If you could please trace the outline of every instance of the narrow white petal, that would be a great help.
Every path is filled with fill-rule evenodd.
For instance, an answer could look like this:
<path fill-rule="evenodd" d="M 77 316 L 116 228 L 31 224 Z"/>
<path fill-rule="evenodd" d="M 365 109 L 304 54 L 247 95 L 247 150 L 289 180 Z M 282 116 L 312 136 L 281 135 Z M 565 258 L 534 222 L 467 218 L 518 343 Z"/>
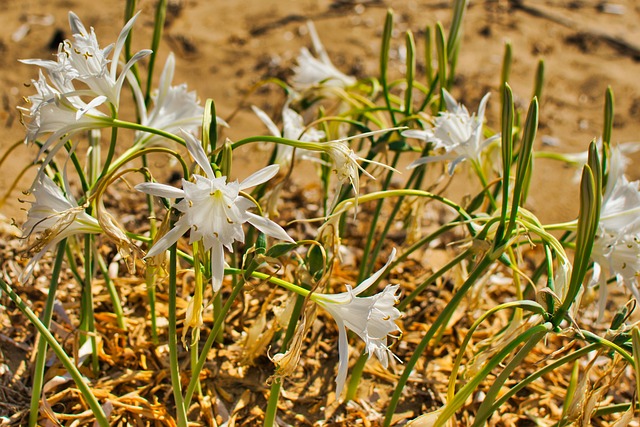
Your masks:
<path fill-rule="evenodd" d="M 251 108 L 261 121 L 262 121 L 272 134 L 273 136 L 280 137 L 281 135 L 280 130 L 268 115 L 262 110 L 252 104 Z"/>
<path fill-rule="evenodd" d="M 257 185 L 261 184 L 267 181 L 273 177 L 277 174 L 279 169 L 279 165 L 270 165 L 254 173 L 241 182 L 239 189 L 242 190 L 253 187 Z"/>
<path fill-rule="evenodd" d="M 181 129 L 181 133 L 186 142 L 187 148 L 189 152 L 192 156 L 198 165 L 202 168 L 206 175 L 210 179 L 214 179 L 215 175 L 212 168 L 208 158 L 201 144 L 192 134 Z"/>
<path fill-rule="evenodd" d="M 171 52 L 167 58 L 160 78 L 157 97 L 155 101 L 155 105 L 163 105 L 164 101 L 166 97 L 172 82 L 174 74 L 175 66 L 175 58 L 173 53 Z"/>
<path fill-rule="evenodd" d="M 402 136 L 409 138 L 413 138 L 423 140 L 425 140 L 432 135 L 432 132 L 426 130 L 410 129 L 411 130 L 406 130 L 402 132 L 401 133 Z"/>
<path fill-rule="evenodd" d="M 438 161 L 449 160 L 455 158 L 455 155 L 449 154 L 443 154 L 445 155 L 434 156 L 430 156 L 422 157 L 416 160 L 410 164 L 405 168 L 412 169 L 424 164 L 438 162 Z"/>
<path fill-rule="evenodd" d="M 447 110 L 451 112 L 455 112 L 456 111 L 458 106 L 457 102 L 453 97 L 447 90 L 443 89 L 442 91 L 444 96 L 445 102 L 447 106 Z"/>
<path fill-rule="evenodd" d="M 127 74 L 130 68 L 137 62 L 143 58 L 150 55 L 153 51 L 146 49 L 138 52 L 134 54 L 132 58 L 125 64 L 122 70 L 120 75 L 117 80 L 115 86 L 115 91 L 118 97 L 119 96 L 121 88 L 125 80 Z"/>
<path fill-rule="evenodd" d="M 161 197 L 174 198 L 183 198 L 185 195 L 183 190 L 168 185 L 157 183 L 142 183 L 135 186 L 136 190 L 155 196 Z"/>
<path fill-rule="evenodd" d="M 138 12 L 128 21 L 122 29 L 120 33 L 116 42 L 113 54 L 113 58 L 112 67 L 110 71 L 111 76 L 115 81 L 116 71 L 117 65 L 119 60 L 120 54 L 125 44 L 126 39 L 128 36 L 135 21 L 140 13 Z M 124 71 L 122 74 L 126 74 Z"/>
<path fill-rule="evenodd" d="M 90 102 L 78 110 L 76 113 L 75 119 L 78 120 L 86 113 L 104 103 L 107 99 L 107 97 L 103 95 L 100 95 L 91 100 Z"/>
<path fill-rule="evenodd" d="M 336 378 L 336 396 L 340 396 L 345 384 L 348 371 L 348 365 L 349 349 L 346 328 L 341 320 L 335 318 L 336 322 L 338 326 L 339 334 L 338 346 L 339 350 L 339 359 L 338 372 Z"/>
<path fill-rule="evenodd" d="M 211 262 L 212 284 L 213 291 L 215 292 L 219 291 L 222 285 L 224 276 L 224 250 L 222 245 L 219 241 L 211 247 Z"/>
<path fill-rule="evenodd" d="M 249 212 L 244 212 L 248 217 L 248 222 L 265 234 L 275 238 L 293 243 L 296 242 L 287 234 L 285 230 L 276 223 L 269 219 Z"/>
<path fill-rule="evenodd" d="M 182 225 L 180 220 L 178 221 L 173 229 L 172 229 L 154 244 L 147 253 L 146 258 L 152 257 L 164 252 L 180 238 L 184 235 L 189 228 L 189 224 L 185 221 Z"/>
<path fill-rule="evenodd" d="M 384 272 L 389 265 L 395 257 L 396 251 L 395 247 L 394 247 L 385 265 L 370 277 L 357 286 L 353 291 L 353 295 L 358 295 L 370 287 L 374 283 L 375 283 Z"/>
<path fill-rule="evenodd" d="M 74 13 L 70 11 L 69 14 L 69 24 L 72 31 L 72 34 L 82 34 L 86 36 L 87 32 L 84 26 L 78 16 Z"/>
<path fill-rule="evenodd" d="M 482 124 L 486 107 L 486 105 L 490 96 L 490 93 L 487 93 L 482 99 L 479 106 L 477 116 L 477 120 Z"/>

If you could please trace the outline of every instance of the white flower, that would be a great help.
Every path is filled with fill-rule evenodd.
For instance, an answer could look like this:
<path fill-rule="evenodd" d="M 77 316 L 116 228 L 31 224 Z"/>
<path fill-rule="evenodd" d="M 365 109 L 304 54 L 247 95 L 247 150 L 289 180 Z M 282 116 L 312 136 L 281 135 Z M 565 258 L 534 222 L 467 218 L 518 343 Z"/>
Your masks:
<path fill-rule="evenodd" d="M 443 160 L 452 160 L 449 169 L 449 174 L 452 174 L 457 164 L 467 159 L 478 164 L 480 163 L 480 157 L 483 150 L 489 143 L 500 137 L 496 135 L 484 140 L 482 131 L 486 104 L 490 94 L 486 94 L 480 102 L 477 115 L 470 115 L 466 107 L 459 103 L 444 89 L 443 94 L 447 107 L 447 111 L 442 112 L 435 118 L 433 128 L 426 130 L 409 130 L 402 132 L 402 136 L 415 138 L 434 143 L 434 149 L 443 148 L 446 154 L 419 158 L 408 166 L 412 168 L 422 164 Z"/>
<path fill-rule="evenodd" d="M 51 134 L 42 145 L 39 156 L 47 150 L 51 151 L 44 162 L 45 166 L 61 147 L 76 133 L 80 131 L 102 128 L 111 126 L 112 120 L 109 116 L 95 109 L 95 103 L 101 103 L 100 98 L 96 98 L 89 104 L 84 103 L 80 97 L 75 95 L 71 92 L 66 94 L 48 84 L 41 71 L 38 80 L 31 80 L 38 93 L 29 97 L 30 109 L 20 107 L 22 121 L 27 129 L 25 143 L 33 142 L 39 139 L 44 134 Z"/>
<path fill-rule="evenodd" d="M 136 97 L 141 117 L 141 125 L 173 133 L 181 129 L 194 133 L 202 123 L 203 108 L 200 104 L 194 91 L 188 92 L 186 83 L 175 86 L 171 85 L 173 79 L 175 67 L 175 59 L 172 52 L 168 57 L 159 81 L 159 86 L 152 96 L 153 104 L 151 111 L 147 112 L 142 92 L 135 86 Z M 136 139 L 138 144 L 146 146 L 153 145 L 163 138 L 159 135 L 137 132 Z M 217 118 L 218 123 L 224 122 Z"/>
<path fill-rule="evenodd" d="M 608 231 L 622 232 L 626 233 L 640 231 L 640 202 L 639 181 L 629 182 L 623 173 L 628 160 L 622 154 L 621 150 L 616 146 L 611 146 L 609 157 L 609 163 L 608 176 L 602 204 L 600 220 L 600 227 Z"/>
<path fill-rule="evenodd" d="M 310 20 L 307 24 L 313 43 L 314 49 L 318 55 L 318 58 L 314 57 L 306 48 L 302 48 L 297 60 L 298 65 L 293 68 L 294 74 L 292 78 L 292 86 L 298 90 L 303 90 L 321 83 L 326 86 L 347 87 L 356 84 L 356 79 L 341 72 L 334 66 L 330 59 L 319 38 L 314 25 Z"/>
<path fill-rule="evenodd" d="M 69 89 L 74 88 L 70 81 L 79 81 L 88 86 L 89 90 L 77 91 L 76 95 L 94 95 L 94 100 L 90 102 L 94 107 L 106 101 L 110 102 L 114 108 L 118 109 L 120 93 L 128 72 L 135 63 L 152 52 L 148 50 L 143 50 L 136 53 L 122 68 L 120 75 L 117 74 L 120 54 L 121 54 L 126 40 L 137 16 L 132 17 L 123 28 L 116 43 L 101 49 L 99 45 L 93 28 L 88 31 L 74 12 L 69 12 L 69 22 L 73 35 L 74 41 L 66 40 L 60 44 L 57 56 L 57 61 L 34 59 L 23 60 L 22 62 L 39 66 L 48 70 L 51 78 L 59 89 L 63 86 Z"/>
<path fill-rule="evenodd" d="M 600 214 L 599 229 L 597 233 L 592 252 L 592 257 L 595 263 L 594 274 L 594 282 L 599 282 L 601 287 L 601 298 L 604 302 L 606 295 L 606 278 L 615 277 L 618 282 L 623 282 L 636 298 L 640 300 L 640 293 L 637 279 L 640 272 L 640 181 L 629 182 L 624 174 L 625 160 L 617 146 L 612 146 L 609 155 L 609 171 Z M 607 272 L 607 276 L 602 275 L 603 270 Z"/>
<path fill-rule="evenodd" d="M 357 297 L 370 287 L 383 273 L 395 256 L 395 248 L 385 265 L 372 276 L 353 289 L 348 284 L 346 292 L 338 294 L 311 294 L 310 298 L 330 313 L 338 325 L 339 331 L 339 363 L 338 374 L 336 378 L 337 387 L 336 392 L 339 396 L 344 386 L 348 368 L 348 351 L 347 328 L 355 333 L 365 342 L 365 351 L 370 356 L 374 354 L 385 368 L 388 367 L 390 357 L 395 357 L 387 345 L 387 337 L 401 330 L 395 322 L 401 315 L 398 309 L 394 306 L 397 302 L 396 294 L 400 285 L 389 285 L 381 292 L 375 295 L 366 297 Z"/>
<path fill-rule="evenodd" d="M 235 241 L 244 242 L 244 232 L 241 224 L 248 222 L 262 232 L 278 239 L 293 242 L 291 238 L 277 223 L 247 211 L 254 206 L 253 202 L 240 195 L 241 191 L 265 182 L 274 176 L 280 168 L 276 165 L 271 165 L 253 174 L 240 183 L 236 181 L 227 184 L 227 177 L 216 177 L 201 144 L 189 133 L 184 132 L 187 148 L 206 176 L 194 174 L 195 182 L 190 182 L 183 179 L 183 188 L 179 189 L 166 185 L 155 183 L 143 183 L 136 186 L 137 190 L 156 196 L 183 199 L 174 206 L 183 214 L 172 229 L 154 244 L 146 256 L 152 257 L 165 251 L 190 229 L 190 243 L 202 240 L 206 250 L 211 250 L 211 260 L 212 282 L 215 292 L 221 287 L 224 274 L 224 247 L 231 252 Z"/>
<path fill-rule="evenodd" d="M 628 234 L 618 235 L 606 233 L 596 238 L 592 252 L 592 258 L 598 266 L 594 279 L 607 279 L 607 277 L 600 277 L 600 269 L 606 269 L 610 276 L 615 277 L 619 282 L 623 282 L 634 295 L 636 299 L 640 300 L 640 293 L 637 280 L 640 273 L 640 236 L 637 234 Z M 601 286 L 606 287 L 605 283 L 601 281 Z"/>
<path fill-rule="evenodd" d="M 83 207 L 79 207 L 71 195 L 65 195 L 61 189 L 46 175 L 41 175 L 34 185 L 31 191 L 35 198 L 28 212 L 26 221 L 23 226 L 23 237 L 28 238 L 34 234 L 38 235 L 30 248 L 35 254 L 29 262 L 20 277 L 20 281 L 24 282 L 29 278 L 36 264 L 48 250 L 52 248 L 65 238 L 78 234 L 97 234 L 101 232 L 101 228 L 95 218 L 87 214 Z"/>
<path fill-rule="evenodd" d="M 273 135 L 277 137 L 281 136 L 286 139 L 310 142 L 317 142 L 325 137 L 325 133 L 314 128 L 306 129 L 304 123 L 302 116 L 292 109 L 285 105 L 282 112 L 283 128 L 282 132 L 264 111 L 253 105 L 252 109 Z M 293 160 L 294 152 L 294 147 L 278 143 L 275 163 L 287 168 Z M 307 159 L 311 158 L 308 151 L 301 148 L 297 148 L 294 155 L 298 158 Z"/>

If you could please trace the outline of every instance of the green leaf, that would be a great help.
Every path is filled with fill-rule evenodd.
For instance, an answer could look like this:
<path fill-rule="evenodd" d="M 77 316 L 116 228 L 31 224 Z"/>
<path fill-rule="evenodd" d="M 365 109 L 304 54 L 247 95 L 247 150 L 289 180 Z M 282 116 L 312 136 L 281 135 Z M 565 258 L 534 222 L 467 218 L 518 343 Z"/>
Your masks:
<path fill-rule="evenodd" d="M 285 255 L 293 250 L 297 247 L 297 243 L 277 243 L 270 248 L 266 253 L 266 257 L 277 258 Z"/>
<path fill-rule="evenodd" d="M 309 271 L 315 281 L 319 280 L 322 276 L 324 272 L 325 264 L 325 260 L 324 255 L 320 247 L 313 245 L 309 250 L 307 254 L 307 263 Z"/>

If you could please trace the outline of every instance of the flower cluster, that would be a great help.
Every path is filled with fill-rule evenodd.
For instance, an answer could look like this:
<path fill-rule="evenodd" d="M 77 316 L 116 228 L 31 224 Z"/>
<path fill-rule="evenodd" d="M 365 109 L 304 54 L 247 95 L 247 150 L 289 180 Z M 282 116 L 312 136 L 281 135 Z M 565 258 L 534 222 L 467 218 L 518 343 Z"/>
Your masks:
<path fill-rule="evenodd" d="M 177 216 L 174 224 L 167 221 L 175 216 L 169 214 L 145 257 L 149 266 L 147 279 L 152 283 L 162 263 L 164 252 L 186 235 L 194 253 L 202 251 L 197 260 L 209 260 L 210 264 L 203 269 L 193 267 L 198 285 L 188 305 L 183 340 L 188 327 L 199 328 L 202 322 L 203 299 L 202 272 L 210 273 L 213 292 L 218 292 L 223 286 L 227 256 L 245 243 L 245 226 L 250 225 L 265 235 L 284 242 L 295 243 L 294 239 L 277 223 L 263 215 L 259 201 L 247 193 L 251 188 L 265 184 L 283 168 L 294 164 L 294 149 L 299 157 L 321 161 L 312 153 L 324 153 L 337 177 L 338 185 L 348 182 L 353 188 L 357 202 L 360 173 L 374 177 L 357 163 L 363 161 L 384 165 L 358 156 L 349 145 L 349 141 L 387 131 L 375 131 L 325 142 L 325 132 L 305 126 L 303 117 L 286 103 L 282 111 L 283 130 L 279 129 L 263 110 L 252 108 L 274 136 L 280 139 L 274 164 L 266 166 L 241 181 L 234 181 L 220 172 L 222 162 L 231 162 L 231 157 L 215 161 L 216 154 L 207 152 L 197 135 L 205 113 L 194 92 L 190 92 L 185 84 L 174 86 L 175 56 L 168 56 L 159 80 L 158 88 L 145 94 L 138 78 L 130 69 L 139 61 L 153 53 L 149 50 L 141 50 L 126 61 L 121 61 L 126 41 L 137 17 L 131 18 L 123 28 L 115 44 L 101 49 L 93 29 L 87 29 L 75 14 L 70 13 L 69 18 L 73 39 L 61 43 L 55 60 L 26 59 L 22 62 L 40 67 L 39 79 L 32 82 L 37 93 L 28 98 L 30 106 L 21 110 L 27 131 L 26 142 L 41 142 L 40 156 L 46 156 L 31 191 L 35 197 L 23 228 L 25 237 L 33 241 L 31 248 L 33 255 L 19 279 L 28 280 L 45 253 L 67 238 L 76 239 L 90 234 L 106 236 L 116 243 L 122 256 L 140 250 L 127 230 L 106 210 L 103 198 L 107 188 L 119 177 L 134 170 L 124 168 L 143 153 L 154 151 L 170 153 L 182 162 L 185 173 L 180 188 L 147 180 L 134 186 L 138 191 L 173 202 L 171 207 Z M 368 353 L 375 354 L 386 368 L 391 353 L 387 346 L 387 336 L 400 331 L 395 321 L 401 314 L 394 307 L 398 285 L 387 287 L 382 293 L 368 297 L 359 297 L 383 272 L 384 268 L 356 288 L 341 294 L 315 294 L 310 298 L 328 311 L 339 325 L 340 363 L 337 382 L 339 392 L 345 381 L 348 351 L 346 328 L 355 331 L 365 342 Z M 351 86 L 356 80 L 341 73 L 333 66 L 320 42 L 313 25 L 308 24 L 319 60 L 303 49 L 292 85 L 299 89 L 327 85 Z M 74 198 L 67 183 L 69 158 L 75 155 L 75 147 L 86 133 L 91 143 L 86 170 L 76 168 L 85 194 L 81 207 Z M 129 122 L 120 117 L 121 92 L 126 81 L 133 94 L 138 120 Z M 116 142 L 120 145 L 117 127 L 133 129 L 135 133 L 131 143 L 118 158 L 113 159 Z M 107 161 L 100 158 L 100 130 L 113 130 Z M 167 138 L 185 145 L 193 162 L 190 170 L 174 144 L 167 144 Z M 67 153 L 62 168 L 55 162 L 65 146 Z M 50 178 L 52 169 L 62 171 L 57 183 Z M 216 118 L 217 125 L 229 126 L 223 119 Z M 291 290 L 301 293 L 307 292 L 292 285 Z"/>
<path fill-rule="evenodd" d="M 338 396 L 346 389 L 346 401 L 353 398 L 365 364 L 373 355 L 384 369 L 395 368 L 394 358 L 407 364 L 395 382 L 385 421 L 387 426 L 420 359 L 426 373 L 434 343 L 460 343 L 459 353 L 451 357 L 449 389 L 441 394 L 444 406 L 423 419 L 444 426 L 481 386 L 487 392 L 470 418 L 477 426 L 488 422 L 500 402 L 515 395 L 523 383 L 535 381 L 540 370 L 516 385 L 507 381 L 541 344 L 553 360 L 544 371 L 576 359 L 548 350 L 569 327 L 573 340 L 582 340 L 604 359 L 617 351 L 620 362 L 633 364 L 640 328 L 631 331 L 617 315 L 605 340 L 584 329 L 579 317 L 584 307 L 577 303 L 590 283 L 599 285 L 604 308 L 608 283 L 621 281 L 640 300 L 640 181 L 630 182 L 625 175 L 626 157 L 640 145 L 609 146 L 613 107 L 606 108 L 604 142 L 592 143 L 587 155 L 547 153 L 546 157 L 583 165 L 579 219 L 559 224 L 542 224 L 527 200 L 533 182 L 539 90 L 526 115 L 516 104 L 508 82 L 501 82 L 504 139 L 484 123 L 490 94 L 483 96 L 475 113 L 451 96 L 464 2 L 457 2 L 453 28 L 445 43 L 440 26 L 435 37 L 439 71 L 432 70 L 432 30 L 428 30 L 426 82 L 418 80 L 414 35 L 407 31 L 404 50 L 393 51 L 393 13 L 386 15 L 379 76 L 358 79 L 339 70 L 330 59 L 312 23 L 307 23 L 314 53 L 303 47 L 286 81 L 273 77 L 258 84 L 276 83 L 283 94 L 274 116 L 252 106 L 260 134 L 238 138 L 232 122 L 245 103 L 224 119 L 213 117 L 216 107 L 211 98 L 202 103 L 186 84 L 175 84 L 176 56 L 169 54 L 155 86 L 153 76 L 157 52 L 145 49 L 131 55 L 126 45 L 138 15 L 129 18 L 114 44 L 101 48 L 95 33 L 70 12 L 71 39 L 62 42 L 53 60 L 27 59 L 21 62 L 40 68 L 21 116 L 26 129 L 25 142 L 41 146 L 35 162 L 39 169 L 29 192 L 33 197 L 22 232 L 30 257 L 16 276 L 24 283 L 39 273 L 37 265 L 57 245 L 54 273 L 67 261 L 83 293 L 78 316 L 80 342 L 90 354 L 93 370 L 100 370 L 98 337 L 111 331 L 96 331 L 93 295 L 107 288 L 120 332 L 128 329 L 118 287 L 121 263 L 127 262 L 129 277 L 147 286 L 148 310 L 144 314 L 154 346 L 168 340 L 168 373 L 157 380 L 171 379 L 176 426 L 186 427 L 196 405 L 208 400 L 210 389 L 199 384 L 205 367 L 230 325 L 225 325 L 243 298 L 241 328 L 250 324 L 247 364 L 269 351 L 276 366 L 264 425 L 274 425 L 282 379 L 304 364 L 303 349 L 322 320 L 337 323 L 338 364 L 335 385 Z M 109 426 L 109 417 L 61 346 L 52 345 L 79 387 L 101 427 Z M 483 184 L 478 194 L 446 193 L 456 166 L 465 161 Z M 131 222 L 119 221 L 114 194 L 128 190 L 144 208 Z M 238 148 L 253 144 L 274 148 L 270 156 L 248 152 L 257 165 L 235 177 Z M 36 425 L 42 389 L 46 351 L 38 351 L 36 364 L 30 425 Z M 57 339 L 47 332 L 55 298 L 56 272 L 42 320 L 30 316 L 50 345 Z M 412 285 L 405 296 L 399 283 L 377 286 L 397 264 Z M 364 349 L 348 384 L 350 331 Z M 412 337 L 394 355 L 392 342 L 402 336 L 401 311 L 406 311 Z M 180 167 L 169 180 L 154 160 L 169 158 Z M 345 272 L 359 285 L 335 292 L 333 286 Z M 313 175 L 314 189 L 292 187 L 299 174 Z M 390 65 L 391 58 L 403 57 L 405 77 L 396 77 Z M 417 166 L 442 161 L 448 168 L 436 175 Z M 152 46 L 157 46 L 164 24 L 157 18 Z M 385 266 L 375 271 L 376 261 L 393 247 Z M 496 335 L 483 333 L 487 341 L 473 342 L 489 323 Z M 466 333 L 450 340 L 451 326 Z M 409 164 L 410 173 L 400 174 L 395 167 Z M 169 327 L 160 333 L 160 312 Z M 160 310 L 156 304 L 156 293 L 164 292 Z M 281 217 L 274 208 L 284 199 Z M 159 18 L 167 4 L 159 1 Z M 567 249 L 576 250 L 572 264 Z M 184 350 L 177 344 L 181 331 Z M 144 58 L 148 67 L 135 66 Z M 462 385 L 458 371 L 465 369 Z"/>

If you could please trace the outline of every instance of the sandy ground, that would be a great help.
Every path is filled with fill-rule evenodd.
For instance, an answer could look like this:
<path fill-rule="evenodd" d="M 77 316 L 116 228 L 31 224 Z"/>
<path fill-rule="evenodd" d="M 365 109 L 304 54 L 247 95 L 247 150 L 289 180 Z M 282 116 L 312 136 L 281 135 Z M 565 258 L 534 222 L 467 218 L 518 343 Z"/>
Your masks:
<path fill-rule="evenodd" d="M 640 73 L 640 45 L 632 45 L 640 39 L 640 7 L 633 0 L 616 0 L 614 4 L 591 0 L 562 1 L 558 0 L 509 2 L 499 1 L 471 1 L 467 16 L 455 94 L 473 110 L 484 93 L 494 92 L 489 107 L 489 126 L 499 127 L 497 94 L 504 43 L 508 40 L 513 44 L 514 58 L 511 83 L 518 101 L 525 106 L 529 101 L 536 64 L 541 57 L 546 63 L 546 83 L 541 103 L 540 129 L 537 148 L 568 152 L 583 151 L 590 141 L 601 134 L 604 91 L 609 84 L 616 95 L 616 114 L 613 140 L 619 142 L 637 140 L 639 131 L 640 87 L 637 77 Z M 376 75 L 381 29 L 387 7 L 395 10 L 395 27 L 392 56 L 402 58 L 405 30 L 416 33 L 419 53 L 424 47 L 424 27 L 441 21 L 447 29 L 450 18 L 449 2 L 429 0 L 391 1 L 309 1 L 285 2 L 273 0 L 230 1 L 172 0 L 160 54 L 160 65 L 170 50 L 177 54 L 177 82 L 184 81 L 204 99 L 214 98 L 220 116 L 228 118 L 253 84 L 270 75 L 286 76 L 301 46 L 311 45 L 305 30 L 305 20 L 313 20 L 326 47 L 337 66 L 348 73 L 360 76 Z M 124 1 L 110 0 L 98 9 L 93 2 L 74 0 L 4 0 L 0 17 L 0 126 L 2 130 L 2 151 L 25 135 L 15 106 L 24 104 L 21 98 L 32 94 L 33 89 L 24 86 L 38 76 L 36 67 L 17 63 L 18 58 L 51 58 L 60 36 L 69 37 L 67 10 L 73 10 L 87 26 L 93 26 L 103 47 L 114 41 L 122 25 Z M 539 161 L 536 166 L 530 207 L 545 221 L 569 220 L 573 215 L 577 189 L 571 178 L 574 173 L 551 161 Z M 20 171 L 35 157 L 33 147 L 20 147 L 2 167 L 0 186 L 5 192 Z M 134 44 L 136 48 L 147 48 L 152 30 L 154 1 L 141 0 L 138 5 L 141 15 L 135 27 Z M 232 139 L 266 132 L 246 106 L 233 120 L 229 135 Z M 0 211 L 7 217 L 23 218 L 22 205 L 16 200 L 30 183 L 32 174 L 29 170 Z M 247 101 L 267 109 L 275 107 L 281 98 L 275 87 L 249 97 Z M 400 75 L 402 62 L 397 60 L 391 72 Z M 634 166 L 628 171 L 634 179 L 640 174 Z M 419 54 L 419 70 L 424 68 L 424 55 Z M 543 139 L 558 145 L 543 146 Z"/>

